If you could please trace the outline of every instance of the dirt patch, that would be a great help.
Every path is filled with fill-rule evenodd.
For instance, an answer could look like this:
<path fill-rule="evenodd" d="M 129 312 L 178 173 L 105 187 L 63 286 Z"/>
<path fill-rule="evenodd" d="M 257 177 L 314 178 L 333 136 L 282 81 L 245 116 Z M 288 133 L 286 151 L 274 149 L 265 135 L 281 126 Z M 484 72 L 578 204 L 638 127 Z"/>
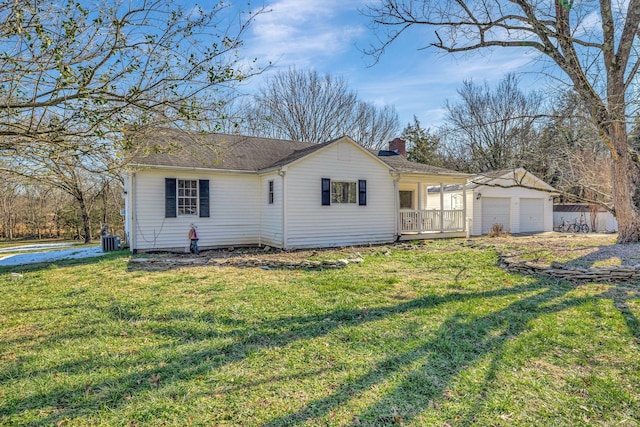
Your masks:
<path fill-rule="evenodd" d="M 277 268 L 304 269 L 341 268 L 350 263 L 358 263 L 362 261 L 362 254 L 382 253 L 390 253 L 390 247 L 402 247 L 403 245 L 356 247 L 304 250 L 286 251 L 269 247 L 261 248 L 232 248 L 200 251 L 200 255 L 168 253 L 145 254 L 131 259 L 130 268 L 137 270 L 157 271 L 192 266 L 202 266 L 206 265 L 223 266 Z"/>
<path fill-rule="evenodd" d="M 473 238 L 469 240 L 453 239 L 452 242 L 479 248 L 491 248 L 497 250 L 500 255 L 514 260 L 531 262 L 540 265 L 563 264 L 570 267 L 590 268 L 616 266 L 633 266 L 640 265 L 640 244 L 619 245 L 615 243 L 616 235 L 608 234 L 571 234 L 554 232 L 534 235 L 526 235 Z M 140 256 L 153 261 L 148 263 L 137 262 L 135 268 L 153 270 L 200 265 L 243 265 L 243 260 L 247 260 L 249 264 L 258 260 L 267 264 L 275 262 L 304 265 L 304 261 L 322 262 L 358 258 L 367 255 L 388 255 L 390 250 L 428 250 L 429 240 L 422 244 L 404 243 L 374 246 L 287 251 L 271 248 L 237 248 L 210 250 L 203 251 L 197 256 L 189 254 L 146 254 Z M 225 262 L 217 262 L 217 260 L 228 260 Z"/>

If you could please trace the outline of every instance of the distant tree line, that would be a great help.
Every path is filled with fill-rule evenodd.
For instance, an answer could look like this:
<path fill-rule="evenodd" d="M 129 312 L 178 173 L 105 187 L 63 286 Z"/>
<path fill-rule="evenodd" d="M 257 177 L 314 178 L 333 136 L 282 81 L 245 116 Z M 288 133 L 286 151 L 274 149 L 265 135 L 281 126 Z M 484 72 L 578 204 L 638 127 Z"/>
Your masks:
<path fill-rule="evenodd" d="M 73 196 L 53 185 L 42 182 L 31 181 L 5 173 L 0 172 L 0 238 L 5 240 L 63 238 L 84 241 L 86 221 L 82 211 Z M 122 186 L 120 182 L 105 182 L 96 177 L 91 177 L 85 182 L 94 184 L 84 194 L 89 225 L 90 237 L 96 237 L 103 224 L 108 224 L 110 233 L 119 235 L 124 239 L 124 220 L 119 211 L 123 209 Z"/>

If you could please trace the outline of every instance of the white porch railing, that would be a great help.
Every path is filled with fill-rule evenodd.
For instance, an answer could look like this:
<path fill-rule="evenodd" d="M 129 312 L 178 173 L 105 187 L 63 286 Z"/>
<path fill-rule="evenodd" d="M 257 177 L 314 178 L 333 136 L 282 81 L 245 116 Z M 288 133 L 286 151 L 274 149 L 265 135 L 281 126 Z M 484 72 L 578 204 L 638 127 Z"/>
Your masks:
<path fill-rule="evenodd" d="M 418 233 L 433 232 L 464 231 L 464 210 L 400 210 L 401 233 L 414 232 Z"/>

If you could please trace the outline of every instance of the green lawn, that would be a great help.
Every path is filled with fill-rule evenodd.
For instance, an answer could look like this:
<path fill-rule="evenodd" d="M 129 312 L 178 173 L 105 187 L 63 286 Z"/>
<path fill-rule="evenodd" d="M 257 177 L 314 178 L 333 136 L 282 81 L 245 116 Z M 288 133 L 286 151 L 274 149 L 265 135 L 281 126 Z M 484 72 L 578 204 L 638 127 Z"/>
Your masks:
<path fill-rule="evenodd" d="M 140 271 L 123 253 L 113 253 L 99 259 L 0 270 L 0 425 L 234 426 L 498 426 L 636 426 L 640 419 L 640 303 L 637 285 L 571 284 L 542 281 L 507 273 L 497 267 L 497 255 L 492 250 L 467 248 L 455 240 L 426 243 L 409 252 L 391 248 L 391 256 L 374 249 L 361 250 L 365 262 L 339 270 L 303 271 L 194 267 L 155 272 Z M 11 271 L 23 273 L 23 279 L 12 279 Z"/>

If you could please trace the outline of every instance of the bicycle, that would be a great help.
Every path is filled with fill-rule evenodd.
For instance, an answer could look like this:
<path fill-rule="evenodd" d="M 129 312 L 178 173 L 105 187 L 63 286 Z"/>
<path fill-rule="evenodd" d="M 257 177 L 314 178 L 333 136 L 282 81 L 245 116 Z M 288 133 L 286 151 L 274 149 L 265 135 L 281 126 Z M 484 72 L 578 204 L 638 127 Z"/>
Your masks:
<path fill-rule="evenodd" d="M 584 214 L 580 214 L 580 218 L 579 222 L 577 217 L 573 224 L 572 224 L 576 232 L 589 233 L 590 229 L 588 225 L 586 223 L 586 219 L 584 218 Z"/>
<path fill-rule="evenodd" d="M 576 225 L 575 223 L 570 223 L 568 220 L 564 220 L 564 217 L 561 217 L 561 224 L 556 227 L 555 226 L 555 231 L 562 232 L 577 232 Z"/>

